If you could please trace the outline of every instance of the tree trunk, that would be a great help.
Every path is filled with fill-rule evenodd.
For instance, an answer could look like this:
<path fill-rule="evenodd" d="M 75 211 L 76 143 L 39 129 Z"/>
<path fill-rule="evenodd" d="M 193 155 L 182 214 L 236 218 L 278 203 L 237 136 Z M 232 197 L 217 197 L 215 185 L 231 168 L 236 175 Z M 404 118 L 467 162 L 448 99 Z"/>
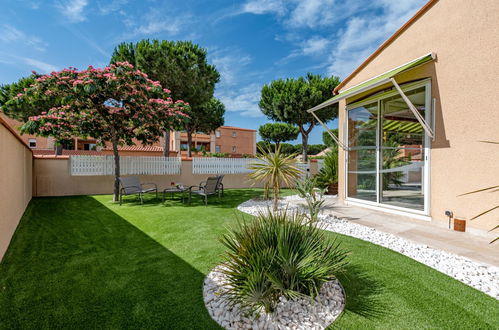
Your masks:
<path fill-rule="evenodd" d="M 192 157 L 192 132 L 191 130 L 187 130 L 187 145 L 188 157 Z"/>
<path fill-rule="evenodd" d="M 120 158 L 118 150 L 118 141 L 116 137 L 117 136 L 113 136 L 112 141 L 113 153 L 114 157 L 115 169 L 115 177 L 114 188 L 113 201 L 118 203 L 119 199 L 119 189 L 120 183 L 119 185 L 120 171 Z"/>
<path fill-rule="evenodd" d="M 169 130 L 165 130 L 163 134 L 164 143 L 163 144 L 163 156 L 165 157 L 169 157 L 170 147 L 170 132 Z"/>
<path fill-rule="evenodd" d="M 301 129 L 302 143 L 302 153 L 303 161 L 306 162 L 308 161 L 308 134 L 305 130 Z"/>
<path fill-rule="evenodd" d="M 58 143 L 56 143 L 55 148 L 55 155 L 57 156 L 62 155 L 63 148 L 62 144 Z"/>

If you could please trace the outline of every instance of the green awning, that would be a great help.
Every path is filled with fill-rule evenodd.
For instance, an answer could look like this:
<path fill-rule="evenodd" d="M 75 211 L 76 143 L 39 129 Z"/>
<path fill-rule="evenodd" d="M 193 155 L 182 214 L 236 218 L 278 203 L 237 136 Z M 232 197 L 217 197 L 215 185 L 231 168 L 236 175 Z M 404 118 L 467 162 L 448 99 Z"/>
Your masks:
<path fill-rule="evenodd" d="M 343 99 L 359 94 L 368 90 L 387 83 L 390 82 L 390 79 L 401 73 L 414 68 L 417 66 L 424 64 L 435 59 L 435 53 L 430 53 L 393 69 L 389 71 L 377 76 L 370 79 L 352 87 L 342 92 L 330 99 L 306 111 L 313 112 L 315 111 L 333 104 Z"/>

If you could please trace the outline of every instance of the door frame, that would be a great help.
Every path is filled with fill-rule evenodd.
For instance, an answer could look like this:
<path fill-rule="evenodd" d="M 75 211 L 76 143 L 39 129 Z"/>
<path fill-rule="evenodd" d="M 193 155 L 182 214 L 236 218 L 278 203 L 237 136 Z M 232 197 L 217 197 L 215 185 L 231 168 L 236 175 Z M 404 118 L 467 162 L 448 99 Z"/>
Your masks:
<path fill-rule="evenodd" d="M 346 112 L 344 124 L 344 140 L 348 149 L 345 151 L 344 164 L 345 171 L 344 174 L 344 191 L 345 201 L 352 204 L 364 206 L 385 211 L 391 211 L 398 214 L 406 214 L 417 215 L 419 219 L 430 220 L 431 182 L 430 178 L 431 154 L 431 145 L 432 139 L 424 132 L 424 160 L 423 181 L 424 207 L 423 211 L 391 205 L 381 203 L 380 179 L 381 157 L 381 101 L 392 96 L 400 95 L 396 89 L 392 89 L 381 94 L 378 94 L 360 101 L 348 104 L 345 109 Z M 371 104 L 377 101 L 378 117 L 377 121 L 376 148 L 376 202 L 359 199 L 348 196 L 348 181 L 349 143 L 348 138 L 349 134 L 348 129 L 348 111 L 367 104 Z M 425 120 L 433 126 L 434 111 L 433 107 L 431 78 L 427 78 L 416 82 L 403 85 L 400 86 L 404 92 L 410 91 L 421 87 L 425 87 Z"/>

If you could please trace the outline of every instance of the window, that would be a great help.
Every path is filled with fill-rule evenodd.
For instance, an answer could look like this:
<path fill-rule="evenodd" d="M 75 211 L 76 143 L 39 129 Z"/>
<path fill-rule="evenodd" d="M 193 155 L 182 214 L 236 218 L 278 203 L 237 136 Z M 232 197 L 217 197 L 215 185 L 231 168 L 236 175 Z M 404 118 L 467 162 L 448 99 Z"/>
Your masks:
<path fill-rule="evenodd" d="M 32 148 L 36 148 L 37 145 L 36 140 L 37 139 L 32 138 L 28 140 L 29 147 Z"/>
<path fill-rule="evenodd" d="M 232 146 L 232 152 L 235 153 L 236 151 L 236 146 Z"/>
<path fill-rule="evenodd" d="M 96 150 L 96 144 L 92 143 L 85 143 L 84 146 L 84 150 Z"/>
<path fill-rule="evenodd" d="M 430 141 L 423 128 L 402 98 L 398 93 L 388 92 L 372 101 L 367 101 L 348 106 L 347 127 L 347 196 L 353 198 L 397 208 L 404 208 L 427 212 L 425 201 L 428 189 L 426 179 L 428 146 Z M 405 89 L 404 92 L 419 112 L 427 121 L 430 116 L 430 82 L 416 84 Z"/>
<path fill-rule="evenodd" d="M 237 132 L 235 131 L 232 132 L 232 137 L 236 137 L 237 136 Z"/>
<path fill-rule="evenodd" d="M 216 153 L 220 153 L 221 152 L 221 148 L 220 145 L 216 145 L 215 147 L 215 151 Z"/>
<path fill-rule="evenodd" d="M 216 130 L 215 133 L 216 138 L 220 138 L 221 134 L 219 130 Z"/>

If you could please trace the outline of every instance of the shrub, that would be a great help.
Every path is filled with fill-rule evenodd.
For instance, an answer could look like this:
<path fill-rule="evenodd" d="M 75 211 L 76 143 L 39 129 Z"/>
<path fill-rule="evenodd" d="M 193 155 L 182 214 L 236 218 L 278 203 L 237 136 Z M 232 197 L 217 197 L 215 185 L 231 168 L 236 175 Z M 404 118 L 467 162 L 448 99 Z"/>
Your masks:
<path fill-rule="evenodd" d="M 328 187 L 332 183 L 338 182 L 338 148 L 334 148 L 329 152 L 328 152 L 324 158 L 323 166 L 319 172 L 314 178 L 316 183 L 318 187 L 324 189 Z"/>
<path fill-rule="evenodd" d="M 304 179 L 297 182 L 296 189 L 300 197 L 304 198 L 307 204 L 308 209 L 309 213 L 308 218 L 311 222 L 316 222 L 321 209 L 325 201 L 323 196 L 325 193 L 326 188 L 318 188 L 315 180 L 308 177 Z"/>
<path fill-rule="evenodd" d="M 290 214 L 286 211 L 260 213 L 254 222 L 239 221 L 239 225 L 221 238 L 221 242 L 229 249 L 225 257 L 225 263 L 226 267 L 223 271 L 227 278 L 227 282 L 231 289 L 226 293 L 230 301 L 234 304 L 239 304 L 251 313 L 273 312 L 281 296 L 291 299 L 307 297 L 313 298 L 317 296 L 322 285 L 326 282 L 333 280 L 346 264 L 347 253 L 336 243 L 327 236 L 323 230 L 315 226 L 306 225 L 307 220 L 299 213 Z"/>
<path fill-rule="evenodd" d="M 300 177 L 301 172 L 297 166 L 293 155 L 283 155 L 280 150 L 280 146 L 277 146 L 274 151 L 260 149 L 260 154 L 257 155 L 258 162 L 253 163 L 249 165 L 249 169 L 254 171 L 248 174 L 251 180 L 264 182 L 264 197 L 267 198 L 269 194 L 269 190 L 272 189 L 273 203 L 273 209 L 277 210 L 280 188 L 284 185 L 289 186 L 293 185 L 294 181 Z"/>

